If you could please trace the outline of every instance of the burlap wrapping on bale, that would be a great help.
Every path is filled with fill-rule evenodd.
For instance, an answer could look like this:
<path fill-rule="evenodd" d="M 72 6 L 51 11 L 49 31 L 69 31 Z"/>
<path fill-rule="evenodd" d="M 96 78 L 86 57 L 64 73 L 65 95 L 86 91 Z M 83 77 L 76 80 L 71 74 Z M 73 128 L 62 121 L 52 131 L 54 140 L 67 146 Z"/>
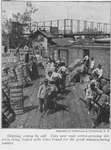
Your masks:
<path fill-rule="evenodd" d="M 80 59 L 75 60 L 73 63 L 71 63 L 68 68 L 71 72 L 72 71 L 77 67 L 81 66 L 83 63 L 84 62 Z"/>
<path fill-rule="evenodd" d="M 78 75 L 83 72 L 85 67 L 84 64 L 74 69 L 69 75 L 69 81 L 73 81 L 76 75 Z"/>
<path fill-rule="evenodd" d="M 102 94 L 98 102 L 99 102 L 100 105 L 102 105 L 107 102 L 109 103 L 110 101 L 110 97 L 108 95 L 104 94 Z"/>
<path fill-rule="evenodd" d="M 109 94 L 110 92 L 110 84 L 107 84 L 103 86 L 102 90 L 105 94 Z"/>

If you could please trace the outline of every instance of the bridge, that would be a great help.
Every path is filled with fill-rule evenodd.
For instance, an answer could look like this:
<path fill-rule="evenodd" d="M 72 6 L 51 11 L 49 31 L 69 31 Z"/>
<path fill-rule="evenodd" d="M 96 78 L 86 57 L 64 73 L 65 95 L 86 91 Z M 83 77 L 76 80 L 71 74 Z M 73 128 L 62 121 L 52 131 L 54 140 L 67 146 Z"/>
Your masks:
<path fill-rule="evenodd" d="M 108 36 L 109 38 L 110 34 L 110 24 L 106 23 L 97 22 L 89 21 L 80 20 L 70 19 L 62 19 L 60 20 L 43 21 L 41 22 L 31 22 L 30 25 L 30 30 L 34 32 L 38 30 L 38 29 L 45 30 L 51 33 L 56 36 L 66 35 L 67 36 L 72 35 L 72 36 L 89 35 L 100 36 L 100 35 L 104 36 Z"/>

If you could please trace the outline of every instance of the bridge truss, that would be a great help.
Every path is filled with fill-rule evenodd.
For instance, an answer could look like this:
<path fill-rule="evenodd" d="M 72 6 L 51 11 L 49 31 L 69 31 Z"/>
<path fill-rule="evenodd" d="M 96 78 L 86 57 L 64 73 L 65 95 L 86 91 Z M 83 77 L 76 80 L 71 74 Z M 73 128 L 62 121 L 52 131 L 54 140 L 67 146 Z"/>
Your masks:
<path fill-rule="evenodd" d="M 60 35 L 105 35 L 110 36 L 110 24 L 106 23 L 95 22 L 91 21 L 78 20 L 72 19 L 62 19 L 60 20 L 45 21 L 39 22 L 32 22 L 30 27 L 33 32 L 37 31 L 38 29 L 45 30 L 49 32 L 51 32 L 51 29 L 52 27 L 55 28 L 55 33 L 53 29 L 53 34 L 57 36 Z"/>

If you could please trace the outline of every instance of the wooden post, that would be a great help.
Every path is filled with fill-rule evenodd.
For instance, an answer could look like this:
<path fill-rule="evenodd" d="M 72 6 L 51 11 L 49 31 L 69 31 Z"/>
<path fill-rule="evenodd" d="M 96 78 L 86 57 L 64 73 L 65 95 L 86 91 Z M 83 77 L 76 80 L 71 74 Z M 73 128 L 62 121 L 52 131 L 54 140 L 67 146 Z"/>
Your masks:
<path fill-rule="evenodd" d="M 71 21 L 71 35 L 73 32 L 73 19 L 69 20 Z"/>
<path fill-rule="evenodd" d="M 100 23 L 98 21 L 97 26 L 98 33 L 100 30 Z"/>
<path fill-rule="evenodd" d="M 43 25 L 45 31 L 45 22 L 43 22 Z"/>
<path fill-rule="evenodd" d="M 77 33 L 80 32 L 80 20 L 77 20 Z"/>
<path fill-rule="evenodd" d="M 88 29 L 87 28 L 87 21 L 84 21 L 84 30 Z"/>
<path fill-rule="evenodd" d="M 93 32 L 94 28 L 94 22 L 90 22 L 90 30 L 92 30 Z"/>
<path fill-rule="evenodd" d="M 59 20 L 57 20 L 57 22 L 58 32 L 59 34 Z"/>
<path fill-rule="evenodd" d="M 66 19 L 64 19 L 64 35 L 66 32 Z"/>
<path fill-rule="evenodd" d="M 50 25 L 52 28 L 52 21 L 50 21 Z"/>
<path fill-rule="evenodd" d="M 38 31 L 38 21 L 36 24 L 37 29 Z"/>

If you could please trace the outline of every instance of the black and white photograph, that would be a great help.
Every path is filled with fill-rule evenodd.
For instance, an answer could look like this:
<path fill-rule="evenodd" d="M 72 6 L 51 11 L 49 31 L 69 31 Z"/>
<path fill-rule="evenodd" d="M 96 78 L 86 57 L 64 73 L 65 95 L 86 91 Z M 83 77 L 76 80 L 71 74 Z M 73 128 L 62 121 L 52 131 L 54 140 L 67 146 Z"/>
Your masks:
<path fill-rule="evenodd" d="M 101 129 L 110 129 L 110 2 L 96 2 L 91 1 L 89 2 L 69 1 L 25 1 L 17 0 L 13 1 L 3 0 L 1 3 L 1 41 L 2 45 L 1 50 L 1 94 L 2 92 L 1 101 L 1 125 L 2 129 L 72 129 L 94 129 L 92 128 Z"/>

